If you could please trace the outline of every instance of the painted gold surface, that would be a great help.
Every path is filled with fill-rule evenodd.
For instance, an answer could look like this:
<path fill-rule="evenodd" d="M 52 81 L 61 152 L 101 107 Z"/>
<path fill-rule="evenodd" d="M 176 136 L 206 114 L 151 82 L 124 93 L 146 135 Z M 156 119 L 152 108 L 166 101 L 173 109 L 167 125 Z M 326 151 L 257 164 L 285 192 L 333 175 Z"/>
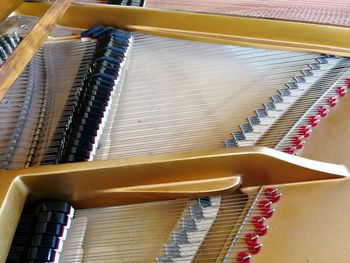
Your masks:
<path fill-rule="evenodd" d="M 341 178 L 348 176 L 348 172 L 344 166 L 321 163 L 282 153 L 266 148 L 253 147 L 216 151 L 208 151 L 168 154 L 158 156 L 80 163 L 35 167 L 31 168 L 5 171 L 0 172 L 0 225 L 8 227 L 0 227 L 0 238 L 2 245 L 0 259 L 5 259 L 13 237 L 23 205 L 26 199 L 33 201 L 43 198 L 55 198 L 67 200 L 78 208 L 84 208 L 160 200 L 179 197 L 215 195 L 234 190 L 241 183 L 240 176 L 244 187 L 253 186 Z"/>
<path fill-rule="evenodd" d="M 78 4 L 73 4 L 59 22 L 60 25 L 82 28 L 89 28 L 97 24 L 109 25 L 124 28 L 128 30 L 173 37 L 203 41 L 234 44 L 246 46 L 304 51 L 310 51 L 348 56 L 350 53 L 350 44 L 348 40 L 350 33 L 350 28 L 325 25 L 312 24 L 297 22 L 229 16 L 170 11 L 117 6 Z M 50 5 L 44 3 L 23 3 L 16 11 L 17 14 L 37 16 L 42 16 Z"/>

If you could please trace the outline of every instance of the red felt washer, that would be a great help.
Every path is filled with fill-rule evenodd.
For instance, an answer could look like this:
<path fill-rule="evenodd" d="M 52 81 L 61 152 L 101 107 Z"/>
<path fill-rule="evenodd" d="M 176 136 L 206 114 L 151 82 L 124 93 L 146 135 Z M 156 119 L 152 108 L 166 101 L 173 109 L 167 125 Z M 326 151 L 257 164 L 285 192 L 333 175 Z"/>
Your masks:
<path fill-rule="evenodd" d="M 345 88 L 340 86 L 341 87 L 337 87 L 337 93 L 340 97 L 344 97 L 346 95 L 347 91 Z"/>
<path fill-rule="evenodd" d="M 250 234 L 246 234 L 244 239 L 247 245 L 250 246 L 254 246 L 258 245 L 258 237 L 259 237 L 258 235 L 253 233 L 248 233 Z"/>
<path fill-rule="evenodd" d="M 324 118 L 325 117 L 326 117 L 329 111 L 327 108 L 328 107 L 322 106 L 320 106 L 318 112 L 319 115 Z"/>
<path fill-rule="evenodd" d="M 268 211 L 272 209 L 272 202 L 271 202 L 268 200 L 261 200 L 258 205 L 261 211 Z"/>
<path fill-rule="evenodd" d="M 319 121 L 319 117 L 315 115 L 313 115 L 309 117 L 309 123 L 312 127 L 316 127 L 318 125 Z"/>
<path fill-rule="evenodd" d="M 310 126 L 302 125 L 299 130 L 299 134 L 303 136 L 305 137 L 303 138 L 308 138 L 310 135 L 312 131 L 311 127 Z"/>
<path fill-rule="evenodd" d="M 236 257 L 237 261 L 237 263 L 251 263 L 251 255 L 245 252 L 239 252 Z"/>
<path fill-rule="evenodd" d="M 272 207 L 272 202 L 268 200 L 261 200 L 258 205 L 261 212 L 261 215 L 266 218 L 268 218 L 272 217 L 274 211 Z"/>
<path fill-rule="evenodd" d="M 255 233 L 259 235 L 260 236 L 264 236 L 266 235 L 268 231 L 268 227 L 266 226 L 265 226 L 261 228 L 256 228 L 255 231 Z"/>
<path fill-rule="evenodd" d="M 261 250 L 261 245 L 259 244 L 255 245 L 249 245 L 248 247 L 248 251 L 253 255 L 254 255 L 258 254 Z"/>
<path fill-rule="evenodd" d="M 327 102 L 329 103 L 327 104 L 331 107 L 335 107 L 337 105 L 337 101 L 338 102 L 336 97 L 330 97 Z"/>
<path fill-rule="evenodd" d="M 254 216 L 251 221 L 254 226 L 255 227 L 257 228 L 261 228 L 265 227 L 265 218 L 261 216 Z"/>
<path fill-rule="evenodd" d="M 295 154 L 294 149 L 291 147 L 287 147 L 285 148 L 284 148 L 283 152 L 290 154 Z"/>
<path fill-rule="evenodd" d="M 301 137 L 299 137 L 295 136 L 294 138 L 293 136 L 292 143 L 295 147 L 298 151 L 299 150 L 303 148 L 303 145 L 304 143 Z"/>
<path fill-rule="evenodd" d="M 279 201 L 281 197 L 281 195 L 279 191 L 277 189 L 273 188 L 268 188 L 265 190 L 265 194 L 269 200 L 273 203 L 275 203 Z"/>

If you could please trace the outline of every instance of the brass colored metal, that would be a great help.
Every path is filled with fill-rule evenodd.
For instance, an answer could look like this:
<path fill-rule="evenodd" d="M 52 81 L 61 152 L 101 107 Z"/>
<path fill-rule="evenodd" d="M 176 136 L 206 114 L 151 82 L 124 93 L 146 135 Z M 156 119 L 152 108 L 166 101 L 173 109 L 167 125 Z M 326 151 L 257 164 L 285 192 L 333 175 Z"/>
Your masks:
<path fill-rule="evenodd" d="M 57 0 L 52 6 L 51 8 L 47 9 L 33 29 L 21 42 L 11 55 L 4 65 L 0 69 L 0 77 L 1 81 L 0 88 L 0 101 L 3 98 L 8 90 L 28 64 L 53 30 L 56 26 L 57 22 L 62 16 L 65 12 L 73 0 Z"/>
<path fill-rule="evenodd" d="M 218 151 L 208 151 L 180 153 L 105 161 L 66 164 L 53 166 L 45 166 L 5 171 L 0 172 L 0 225 L 5 227 L 0 227 L 0 238 L 2 245 L 0 249 L 0 262 L 5 261 L 25 200 L 32 201 L 44 198 L 56 198 L 69 201 L 77 208 L 97 207 L 168 199 L 182 197 L 215 195 L 235 190 L 243 180 L 243 187 L 262 185 L 280 184 L 329 179 L 342 178 L 350 175 L 344 166 L 317 162 L 290 155 L 265 148 L 253 147 L 251 148 L 240 148 Z"/>
<path fill-rule="evenodd" d="M 350 36 L 350 28 L 343 27 L 267 19 L 250 18 L 242 17 L 169 11 L 143 8 L 84 4 L 73 4 L 59 22 L 60 25 L 81 28 L 89 28 L 97 24 L 109 25 L 124 28 L 129 30 L 178 38 L 255 47 L 293 50 L 298 51 L 311 51 L 346 56 L 350 56 L 350 44 L 347 40 Z M 51 5 L 44 3 L 23 3 L 15 12 L 20 15 L 42 16 Z"/>

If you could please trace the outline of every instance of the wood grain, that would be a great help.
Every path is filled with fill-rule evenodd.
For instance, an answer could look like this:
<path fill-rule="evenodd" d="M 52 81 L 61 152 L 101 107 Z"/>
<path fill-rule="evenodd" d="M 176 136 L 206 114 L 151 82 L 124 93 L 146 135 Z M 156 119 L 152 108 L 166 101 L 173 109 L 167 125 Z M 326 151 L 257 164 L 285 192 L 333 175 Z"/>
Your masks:
<path fill-rule="evenodd" d="M 70 5 L 73 0 L 57 0 L 47 11 L 41 18 L 30 33 L 24 38 L 20 44 L 11 55 L 4 65 L 0 69 L 0 78 L 1 82 L 0 89 L 0 99 L 1 101 L 7 91 L 11 86 L 27 65 L 45 41 L 49 35 L 53 30 L 58 21 L 64 14 Z"/>
<path fill-rule="evenodd" d="M 2 21 L 8 17 L 16 8 L 20 6 L 20 4 L 24 1 L 22 0 L 0 0 L 0 21 Z"/>

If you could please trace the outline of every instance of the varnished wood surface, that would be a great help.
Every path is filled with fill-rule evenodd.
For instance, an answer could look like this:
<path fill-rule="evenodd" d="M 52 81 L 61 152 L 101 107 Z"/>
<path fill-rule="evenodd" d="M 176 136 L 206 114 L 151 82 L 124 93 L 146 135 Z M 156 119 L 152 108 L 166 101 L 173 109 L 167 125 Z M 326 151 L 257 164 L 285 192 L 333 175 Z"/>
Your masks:
<path fill-rule="evenodd" d="M 350 120 L 349 116 L 350 108 L 350 92 L 345 96 L 347 97 L 341 99 L 337 107 L 331 111 L 331 113 L 326 118 L 322 120 L 319 126 L 315 129 L 305 145 L 305 148 L 301 155 L 307 158 L 324 162 L 343 164 L 349 168 L 350 168 Z"/>
<path fill-rule="evenodd" d="M 0 22 L 7 18 L 16 8 L 20 6 L 20 4 L 24 1 L 22 0 L 0 0 Z"/>
<path fill-rule="evenodd" d="M 253 262 L 258 263 L 280 263 L 284 262 L 299 263 L 328 263 L 332 262 L 343 263 L 349 262 L 350 218 L 349 203 L 350 205 L 350 179 L 338 180 L 288 185 L 284 185 L 278 188 L 283 195 L 281 201 L 275 205 L 276 211 L 273 217 L 268 220 L 269 232 L 265 237 L 261 238 L 263 248 L 260 254 L 254 256 Z"/>
<path fill-rule="evenodd" d="M 5 94 L 33 57 L 53 30 L 58 21 L 64 14 L 70 5 L 73 0 L 57 0 L 48 10 L 42 18 L 38 22 L 30 33 L 24 38 L 20 44 L 11 55 L 4 65 L 0 67 L 0 77 L 1 81 L 0 90 L 0 101 L 4 96 Z"/>

